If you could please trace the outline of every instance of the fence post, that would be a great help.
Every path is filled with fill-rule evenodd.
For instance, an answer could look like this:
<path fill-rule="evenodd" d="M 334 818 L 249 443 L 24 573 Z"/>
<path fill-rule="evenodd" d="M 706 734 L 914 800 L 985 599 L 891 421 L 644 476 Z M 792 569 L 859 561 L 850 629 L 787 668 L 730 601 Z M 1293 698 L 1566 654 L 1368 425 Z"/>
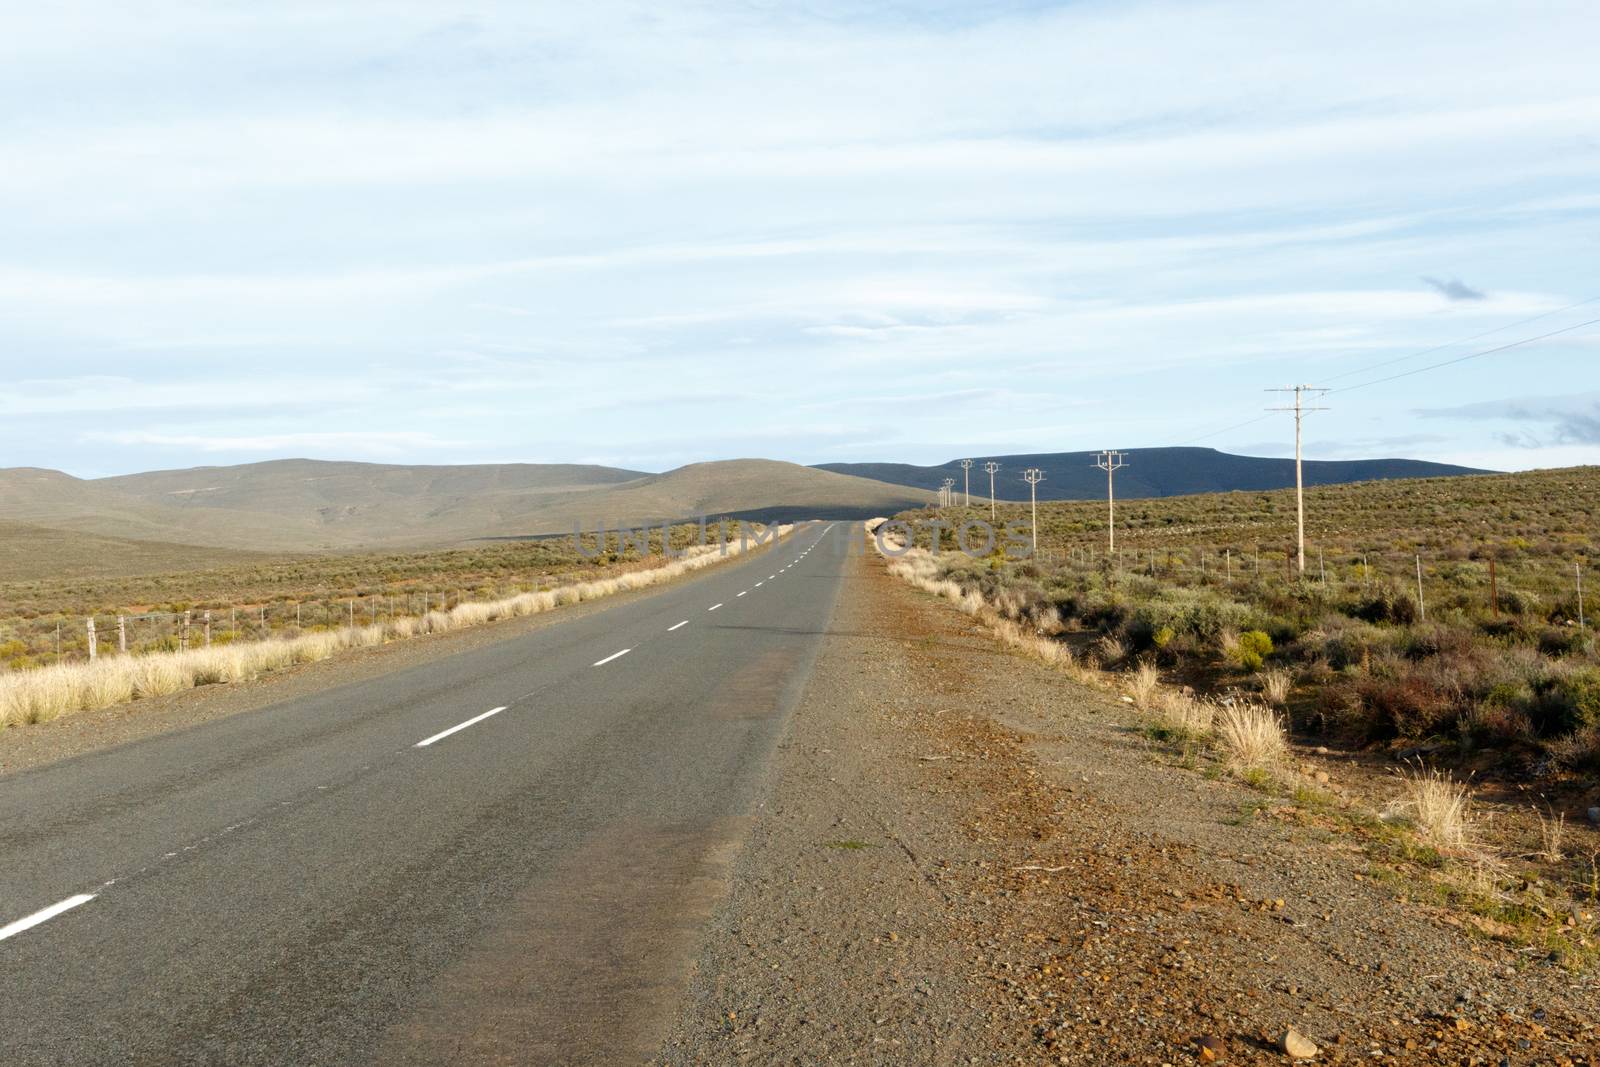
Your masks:
<path fill-rule="evenodd" d="M 1225 564 L 1226 578 L 1227 582 L 1231 583 L 1231 547 L 1225 550 Z"/>
<path fill-rule="evenodd" d="M 1420 558 L 1420 552 L 1416 556 L 1416 572 L 1418 595 L 1419 620 L 1425 622 L 1426 620 L 1426 612 L 1423 588 L 1423 581 L 1422 568 Z"/>
<path fill-rule="evenodd" d="M 296 629 L 300 628 L 301 624 L 301 605 L 297 600 L 296 607 Z"/>
<path fill-rule="evenodd" d="M 121 615 L 117 617 L 119 653 L 126 654 L 127 650 L 126 633 L 125 617 Z"/>
<path fill-rule="evenodd" d="M 1322 584 L 1326 585 L 1326 573 L 1324 555 L 1324 551 L 1319 545 L 1319 566 L 1320 580 Z"/>
<path fill-rule="evenodd" d="M 212 619 L 211 611 L 208 609 L 204 611 L 203 619 L 204 623 L 204 645 L 209 648 L 212 643 L 211 627 Z"/>
<path fill-rule="evenodd" d="M 94 620 L 91 615 L 87 620 L 87 633 L 89 660 L 94 661 L 97 656 L 97 639 Z"/>
<path fill-rule="evenodd" d="M 1574 566 L 1575 570 L 1577 600 L 1580 630 L 1586 628 L 1582 582 L 1581 563 L 1575 562 Z"/>
<path fill-rule="evenodd" d="M 348 605 L 349 615 L 349 624 L 352 629 L 354 628 L 354 599 L 350 600 Z"/>
<path fill-rule="evenodd" d="M 1489 570 L 1491 585 L 1491 601 L 1492 615 L 1497 619 L 1500 613 L 1499 609 L 1496 559 L 1491 556 L 1489 563 Z"/>
<path fill-rule="evenodd" d="M 187 610 L 182 615 L 180 630 L 180 650 L 187 650 L 189 646 L 189 631 L 191 623 L 191 611 Z"/>

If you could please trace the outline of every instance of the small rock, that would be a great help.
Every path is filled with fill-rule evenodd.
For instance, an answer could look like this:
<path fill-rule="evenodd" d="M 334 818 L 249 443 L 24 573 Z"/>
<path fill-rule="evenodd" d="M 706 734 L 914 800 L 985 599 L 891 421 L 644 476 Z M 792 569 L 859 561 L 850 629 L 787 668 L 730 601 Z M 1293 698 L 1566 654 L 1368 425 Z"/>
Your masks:
<path fill-rule="evenodd" d="M 1592 825 L 1600 826 L 1600 806 L 1594 806 L 1587 809 L 1587 817 Z"/>
<path fill-rule="evenodd" d="M 1318 770 L 1314 776 L 1314 780 L 1319 784 L 1328 784 L 1330 780 L 1330 776 L 1328 772 Z"/>
<path fill-rule="evenodd" d="M 1220 1059 L 1225 1050 L 1225 1045 L 1222 1039 L 1214 1035 L 1206 1035 L 1197 1039 L 1200 1057 L 1203 1062 L 1214 1062 Z"/>
<path fill-rule="evenodd" d="M 1290 1026 L 1279 1041 L 1279 1048 L 1292 1059 L 1312 1059 L 1318 1055 L 1319 1049 L 1317 1045 L 1294 1028 Z"/>

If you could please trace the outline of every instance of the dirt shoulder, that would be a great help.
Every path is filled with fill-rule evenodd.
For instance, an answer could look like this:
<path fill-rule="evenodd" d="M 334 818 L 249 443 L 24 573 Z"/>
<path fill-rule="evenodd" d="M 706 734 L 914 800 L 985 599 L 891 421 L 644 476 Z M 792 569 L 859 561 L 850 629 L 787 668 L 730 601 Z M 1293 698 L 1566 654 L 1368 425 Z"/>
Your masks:
<path fill-rule="evenodd" d="M 1473 932 L 1450 910 L 1409 898 L 1410 889 L 1376 878 L 1362 844 L 1277 800 L 1182 766 L 1173 752 L 1143 736 L 1127 706 L 1000 647 L 974 620 L 886 575 L 877 560 L 860 559 L 846 588 L 724 903 L 714 921 L 693 990 L 659 1063 L 1286 1063 L 1276 1044 L 1291 1025 L 1320 1046 L 1317 1062 L 1592 1064 L 1600 1041 L 1600 988 L 1593 974 L 1573 975 L 1540 953 L 1516 949 Z"/>

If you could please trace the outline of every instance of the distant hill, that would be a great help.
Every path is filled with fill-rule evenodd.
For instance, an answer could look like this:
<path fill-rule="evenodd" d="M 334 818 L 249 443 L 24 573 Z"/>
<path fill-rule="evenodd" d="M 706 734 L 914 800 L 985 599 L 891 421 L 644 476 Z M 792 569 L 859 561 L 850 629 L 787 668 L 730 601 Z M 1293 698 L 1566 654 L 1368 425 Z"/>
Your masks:
<path fill-rule="evenodd" d="M 1291 487 L 1294 483 L 1293 459 L 1238 456 L 1207 448 L 1180 447 L 1129 450 L 1125 466 L 1115 474 L 1118 497 L 1145 498 L 1240 490 L 1264 490 Z M 981 464 L 990 458 L 1002 464 L 994 479 L 997 498 L 1024 500 L 1030 495 L 1020 473 L 1030 466 L 1042 469 L 1045 478 L 1037 487 L 1040 500 L 1071 500 L 1101 497 L 1106 493 L 1106 474 L 1095 466 L 1096 452 L 1070 452 L 977 457 L 971 472 L 972 497 L 988 497 L 989 482 Z M 1491 473 L 1467 467 L 1405 459 L 1376 459 L 1341 461 L 1304 461 L 1306 485 L 1330 485 L 1365 481 Z M 887 463 L 833 463 L 817 465 L 819 469 L 936 491 L 946 477 L 954 477 L 958 494 L 963 488 L 963 472 L 957 460 L 934 466 Z"/>
<path fill-rule="evenodd" d="M 0 520 L 0 582 L 27 581 L 55 578 L 95 578 L 122 577 L 243 565 L 278 557 L 255 552 L 107 536 Z"/>
<path fill-rule="evenodd" d="M 27 468 L 0 470 L 0 520 L 100 539 L 107 554 L 123 542 L 156 542 L 219 549 L 301 553 L 372 547 L 431 547 L 480 539 L 548 535 L 603 522 L 626 525 L 724 515 L 764 520 L 886 514 L 929 501 L 928 493 L 780 461 L 740 460 L 695 464 L 657 475 L 600 466 L 516 464 L 440 466 L 405 466 L 296 459 L 230 466 L 201 467 L 86 480 L 55 471 Z"/>

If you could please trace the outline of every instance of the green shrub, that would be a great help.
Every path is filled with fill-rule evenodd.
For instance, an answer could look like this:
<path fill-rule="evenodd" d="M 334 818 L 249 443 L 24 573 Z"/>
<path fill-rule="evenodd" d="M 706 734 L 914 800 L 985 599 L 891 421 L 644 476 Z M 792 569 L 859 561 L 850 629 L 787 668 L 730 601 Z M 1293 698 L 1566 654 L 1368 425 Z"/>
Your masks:
<path fill-rule="evenodd" d="M 1264 664 L 1265 657 L 1271 655 L 1274 650 L 1272 639 L 1266 632 L 1259 630 L 1249 630 L 1240 634 L 1232 652 L 1234 661 L 1241 667 L 1252 672 L 1259 671 Z"/>
<path fill-rule="evenodd" d="M 1600 725 L 1600 669 L 1590 668 L 1544 679 L 1539 685 L 1532 711 L 1536 725 L 1543 736 L 1556 736 Z"/>

